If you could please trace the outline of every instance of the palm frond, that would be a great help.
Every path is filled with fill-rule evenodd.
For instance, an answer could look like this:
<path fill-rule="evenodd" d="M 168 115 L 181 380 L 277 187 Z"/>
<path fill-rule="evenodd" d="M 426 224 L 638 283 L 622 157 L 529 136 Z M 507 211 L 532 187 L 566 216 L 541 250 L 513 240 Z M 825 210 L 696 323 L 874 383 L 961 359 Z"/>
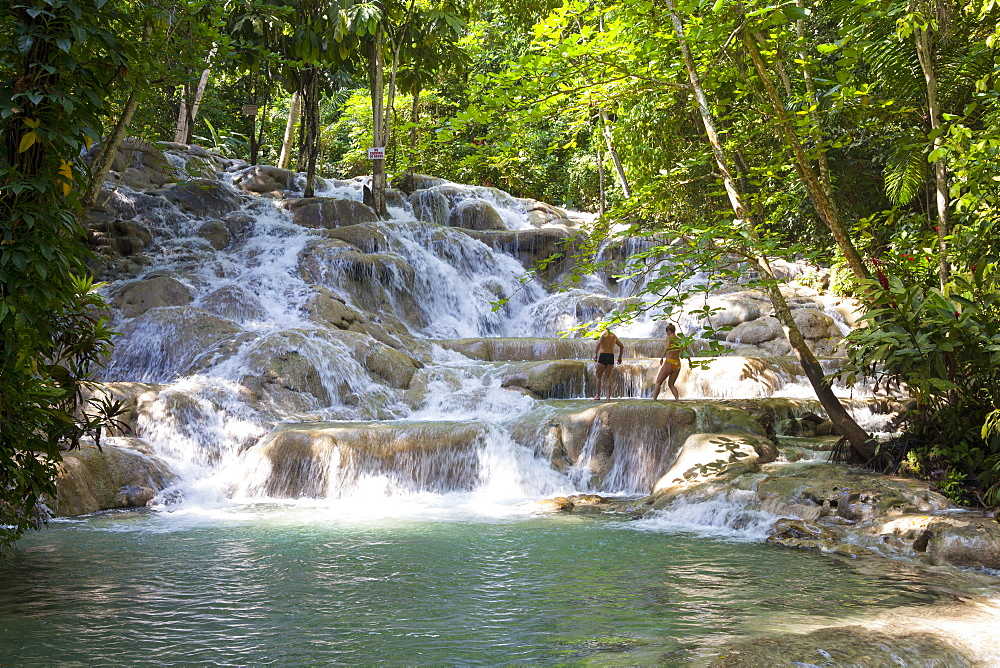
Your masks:
<path fill-rule="evenodd" d="M 927 144 L 908 141 L 896 144 L 892 149 L 885 166 L 884 173 L 885 192 L 889 200 L 896 205 L 905 205 L 918 195 L 929 176 L 929 170 L 927 158 Z"/>

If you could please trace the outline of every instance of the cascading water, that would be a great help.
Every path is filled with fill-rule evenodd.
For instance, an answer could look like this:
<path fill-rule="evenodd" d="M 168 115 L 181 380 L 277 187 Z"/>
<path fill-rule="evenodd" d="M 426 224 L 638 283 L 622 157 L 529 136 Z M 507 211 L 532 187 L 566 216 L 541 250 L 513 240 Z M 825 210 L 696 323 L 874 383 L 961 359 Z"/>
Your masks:
<path fill-rule="evenodd" d="M 223 183 L 218 200 L 239 202 L 218 220 L 189 214 L 169 202 L 121 189 L 118 204 L 151 227 L 158 242 L 150 264 L 133 280 L 112 284 L 111 293 L 119 304 L 121 338 L 103 378 L 113 383 L 150 383 L 150 398 L 139 405 L 138 434 L 184 478 L 172 500 L 194 492 L 236 499 L 314 497 L 343 499 L 380 489 L 382 495 L 486 493 L 489 489 L 524 500 L 577 490 L 635 494 L 648 492 L 681 443 L 665 446 L 640 424 L 616 434 L 612 458 L 598 466 L 585 451 L 559 469 L 542 443 L 562 410 L 546 400 L 586 398 L 592 390 L 591 369 L 583 361 L 592 357 L 592 341 L 554 338 L 578 324 L 601 319 L 616 302 L 640 291 L 649 275 L 619 280 L 592 274 L 572 290 L 551 290 L 516 257 L 538 243 L 520 244 L 518 235 L 544 231 L 528 211 L 530 204 L 497 190 L 441 182 L 409 197 L 393 196 L 390 221 L 324 226 L 303 222 L 279 203 L 245 196 Z M 765 361 L 722 359 L 714 375 L 688 373 L 686 397 L 768 397 L 793 382 L 795 371 Z M 656 372 L 659 340 L 626 340 L 636 360 L 617 370 L 611 384 L 620 396 L 647 396 Z M 460 205 L 493 209 L 507 231 L 468 231 L 417 220 L 417 215 L 443 224 Z M 280 423 L 351 423 L 352 438 L 297 434 L 298 446 Z M 359 205 L 365 180 L 320 182 L 318 195 Z M 407 446 L 379 442 L 402 421 L 440 425 Z M 601 250 L 609 260 L 649 249 L 654 240 L 636 239 Z M 648 336 L 663 327 L 648 314 L 620 333 Z M 550 359 L 562 375 L 552 387 L 534 389 L 532 377 L 550 372 Z M 230 242 L 216 245 L 204 231 L 214 225 L 229 229 Z M 474 347 L 492 346 L 490 357 L 462 354 L 464 340 Z M 163 293 L 145 303 L 147 287 L 157 280 Z M 387 448 L 411 453 L 395 458 L 372 455 Z M 550 223 L 560 229 L 580 222 L 560 216 Z M 534 440 L 523 438 L 525 421 L 536 423 Z M 442 433 L 463 433 L 476 424 L 475 436 L 443 438 Z M 515 235 L 502 243 L 489 243 L 490 234 Z"/>

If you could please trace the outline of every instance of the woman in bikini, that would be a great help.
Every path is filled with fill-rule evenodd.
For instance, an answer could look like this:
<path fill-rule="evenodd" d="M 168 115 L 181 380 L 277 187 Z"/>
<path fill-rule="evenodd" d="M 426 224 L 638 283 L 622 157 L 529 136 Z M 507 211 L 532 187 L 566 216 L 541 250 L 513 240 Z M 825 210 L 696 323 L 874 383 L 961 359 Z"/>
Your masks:
<path fill-rule="evenodd" d="M 610 329 L 605 327 L 602 331 L 595 350 L 594 360 L 597 364 L 596 369 L 596 392 L 595 401 L 600 399 L 603 381 L 606 387 L 607 399 L 610 400 L 610 375 L 606 372 L 615 365 L 614 349 L 617 345 L 619 351 L 617 364 L 621 366 L 624 347 L 618 338 Z"/>
<path fill-rule="evenodd" d="M 658 397 L 664 380 L 668 380 L 668 386 L 676 401 L 679 397 L 675 382 L 681 369 L 680 353 L 682 346 L 679 338 L 676 334 L 676 329 L 674 323 L 668 323 L 666 330 L 666 334 L 664 354 L 660 361 L 661 365 L 656 380 L 652 396 L 654 400 Z"/>

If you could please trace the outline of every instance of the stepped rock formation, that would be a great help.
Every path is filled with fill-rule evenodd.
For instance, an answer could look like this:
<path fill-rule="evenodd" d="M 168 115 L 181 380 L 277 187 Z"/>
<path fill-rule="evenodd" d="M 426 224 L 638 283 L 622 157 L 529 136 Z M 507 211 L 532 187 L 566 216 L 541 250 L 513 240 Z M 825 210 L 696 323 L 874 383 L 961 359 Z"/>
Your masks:
<path fill-rule="evenodd" d="M 587 275 L 568 289 L 559 285 L 592 217 L 506 193 L 419 174 L 401 175 L 388 195 L 391 220 L 380 220 L 364 202 L 365 178 L 318 181 L 315 198 L 300 197 L 304 179 L 294 172 L 222 158 L 195 146 L 128 141 L 117 154 L 109 182 L 86 224 L 97 259 L 91 267 L 107 285 L 118 344 L 102 375 L 106 392 L 128 403 L 132 445 L 69 454 L 60 479 L 59 514 L 181 501 L 194 485 L 237 499 L 350 498 L 355 494 L 469 493 L 503 487 L 505 495 L 530 500 L 548 497 L 547 510 L 605 509 L 610 494 L 653 495 L 629 512 L 668 512 L 672 504 L 738 492 L 776 519 L 772 542 L 861 554 L 900 539 L 899 556 L 985 566 L 993 528 L 985 522 L 954 523 L 939 496 L 812 462 L 827 456 L 837 438 L 807 388 L 765 296 L 743 284 L 691 301 L 676 322 L 688 334 L 715 336 L 730 354 L 683 366 L 679 381 L 682 402 L 651 401 L 666 322 L 651 313 L 618 331 L 626 347 L 626 363 L 611 372 L 612 402 L 592 402 L 594 340 L 561 333 L 646 299 L 643 275 L 620 281 L 607 273 Z M 843 337 L 856 324 L 855 303 L 790 282 L 783 287 L 802 333 L 831 373 L 838 367 Z M 860 388 L 839 387 L 853 413 L 873 430 L 884 432 L 900 404 Z M 611 262 L 648 247 L 648 239 L 629 239 L 603 244 L 600 257 Z M 798 264 L 776 263 L 788 280 L 804 273 Z M 900 531 L 884 528 L 891 517 Z"/>

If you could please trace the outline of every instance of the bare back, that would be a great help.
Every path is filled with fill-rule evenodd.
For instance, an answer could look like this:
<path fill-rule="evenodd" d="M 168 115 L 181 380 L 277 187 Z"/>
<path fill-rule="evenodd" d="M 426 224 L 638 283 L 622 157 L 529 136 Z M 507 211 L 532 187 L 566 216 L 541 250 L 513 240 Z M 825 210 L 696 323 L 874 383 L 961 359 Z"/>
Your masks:
<path fill-rule="evenodd" d="M 680 360 L 681 344 L 679 337 L 676 334 L 668 332 L 666 335 L 665 342 L 664 357 L 665 359 Z"/>

